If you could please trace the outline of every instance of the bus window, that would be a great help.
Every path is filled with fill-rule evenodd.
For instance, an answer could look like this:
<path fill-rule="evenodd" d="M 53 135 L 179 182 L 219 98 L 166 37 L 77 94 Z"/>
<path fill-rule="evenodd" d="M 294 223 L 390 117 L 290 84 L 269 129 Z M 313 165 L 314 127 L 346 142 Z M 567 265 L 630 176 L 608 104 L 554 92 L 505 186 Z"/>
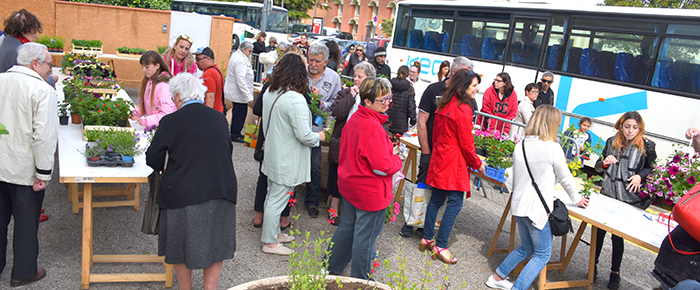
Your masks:
<path fill-rule="evenodd" d="M 405 47 L 407 38 L 408 30 L 408 25 L 409 21 L 408 20 L 409 17 L 408 12 L 410 10 L 405 7 L 407 6 L 400 6 L 398 11 L 397 16 L 395 21 L 397 21 L 396 26 L 394 34 L 394 46 Z"/>
<path fill-rule="evenodd" d="M 286 32 L 287 26 L 288 28 L 287 21 L 287 13 L 283 11 L 277 10 L 272 10 L 267 19 L 267 30 L 277 32 Z"/>
<path fill-rule="evenodd" d="M 509 23 L 459 20 L 456 24 L 455 36 L 454 38 L 452 52 L 456 54 L 460 54 L 467 57 L 474 57 L 501 61 L 506 44 L 506 40 L 508 35 Z"/>
<path fill-rule="evenodd" d="M 406 43 L 406 46 L 410 48 L 421 49 L 437 52 L 441 52 L 445 53 L 449 52 L 450 34 L 453 28 L 453 20 L 449 19 L 430 18 L 418 17 L 414 17 L 409 20 L 408 31 L 409 31 Z"/>
<path fill-rule="evenodd" d="M 638 84 L 645 84 L 648 78 L 655 51 L 654 45 L 655 37 L 625 33 L 599 32 L 594 31 L 573 29 L 571 35 L 566 55 L 565 68 L 566 72 L 578 73 L 584 75 Z"/>
<path fill-rule="evenodd" d="M 679 38 L 675 37 L 666 37 L 661 45 L 660 52 L 653 79 L 652 86 L 686 92 L 693 93 L 700 93 L 699 80 L 700 82 L 700 54 L 697 53 L 700 49 L 700 40 Z"/>
<path fill-rule="evenodd" d="M 518 17 L 515 22 L 515 29 L 510 48 L 508 59 L 509 62 L 535 66 L 539 57 L 541 46 L 546 28 L 547 20 L 543 19 L 522 18 Z"/>
<path fill-rule="evenodd" d="M 244 22 L 252 27 L 256 28 L 260 28 L 260 20 L 258 19 L 260 14 L 260 9 L 250 8 L 248 8 L 246 12 L 246 17 L 244 21 Z"/>
<path fill-rule="evenodd" d="M 244 7 L 234 7 L 228 6 L 224 8 L 223 14 L 234 19 L 235 22 L 242 22 L 244 17 L 245 9 Z"/>
<path fill-rule="evenodd" d="M 565 17 L 561 15 L 554 15 L 552 18 L 552 24 L 548 42 L 546 50 L 544 57 L 542 61 L 542 67 L 548 70 L 559 70 L 562 61 L 563 51 L 564 36 L 565 26 Z"/>

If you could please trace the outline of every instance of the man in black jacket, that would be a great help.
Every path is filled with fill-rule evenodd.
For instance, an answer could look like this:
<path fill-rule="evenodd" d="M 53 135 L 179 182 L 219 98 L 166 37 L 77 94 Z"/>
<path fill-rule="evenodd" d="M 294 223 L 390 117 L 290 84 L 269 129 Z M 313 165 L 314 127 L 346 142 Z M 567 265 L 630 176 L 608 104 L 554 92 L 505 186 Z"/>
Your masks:
<path fill-rule="evenodd" d="M 553 79 L 554 75 L 551 71 L 547 71 L 543 73 L 541 80 L 538 84 L 540 90 L 537 99 L 533 102 L 533 106 L 536 108 L 541 105 L 554 105 L 554 93 L 551 87 L 552 82 L 553 84 Z"/>
<path fill-rule="evenodd" d="M 389 66 L 386 63 L 386 55 L 387 57 L 386 49 L 382 47 L 376 49 L 376 51 L 374 55 L 374 59 L 369 62 L 375 67 L 375 68 L 378 78 L 381 75 L 385 76 L 386 78 L 390 79 L 391 75 L 391 71 Z"/>

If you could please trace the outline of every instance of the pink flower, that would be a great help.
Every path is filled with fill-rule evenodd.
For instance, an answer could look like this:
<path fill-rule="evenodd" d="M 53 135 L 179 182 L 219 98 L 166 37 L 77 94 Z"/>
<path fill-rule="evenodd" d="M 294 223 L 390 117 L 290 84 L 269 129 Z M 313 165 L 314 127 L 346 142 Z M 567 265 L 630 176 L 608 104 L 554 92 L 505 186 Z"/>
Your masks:
<path fill-rule="evenodd" d="M 396 217 L 390 217 L 390 222 L 395 222 L 396 221 Z"/>
<path fill-rule="evenodd" d="M 688 183 L 692 185 L 696 183 L 695 177 L 694 176 L 690 176 L 687 180 Z"/>
<path fill-rule="evenodd" d="M 679 173 L 679 168 L 677 166 L 673 165 L 669 167 L 668 171 L 671 176 L 674 176 Z"/>

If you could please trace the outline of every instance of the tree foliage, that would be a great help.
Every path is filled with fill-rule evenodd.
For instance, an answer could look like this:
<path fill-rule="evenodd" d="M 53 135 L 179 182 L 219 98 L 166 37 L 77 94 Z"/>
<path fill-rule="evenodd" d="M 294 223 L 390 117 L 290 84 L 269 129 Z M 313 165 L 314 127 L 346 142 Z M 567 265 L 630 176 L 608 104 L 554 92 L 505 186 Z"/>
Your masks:
<path fill-rule="evenodd" d="M 316 5 L 316 0 L 284 0 L 284 6 L 288 11 L 288 15 L 290 19 L 308 19 L 313 17 L 307 13 L 313 11 Z M 317 11 L 326 10 L 330 9 L 330 6 L 324 5 L 323 4 L 334 3 L 329 0 L 318 0 Z M 281 6 L 283 0 L 273 0 L 274 5 Z M 255 0 L 251 2 L 257 2 L 262 3 L 264 0 Z"/>
<path fill-rule="evenodd" d="M 660 8 L 671 8 L 694 9 L 700 9 L 700 0 L 605 0 L 604 5 L 607 6 L 614 6 L 637 7 Z"/>
<path fill-rule="evenodd" d="M 393 26 L 394 26 L 394 22 L 393 18 L 391 19 L 382 19 L 381 27 L 381 31 L 384 33 L 386 38 L 391 38 L 392 34 Z"/>
<path fill-rule="evenodd" d="M 129 7 L 150 9 L 163 10 L 169 10 L 171 6 L 172 0 L 68 0 L 74 2 L 88 3 L 109 5 Z"/>

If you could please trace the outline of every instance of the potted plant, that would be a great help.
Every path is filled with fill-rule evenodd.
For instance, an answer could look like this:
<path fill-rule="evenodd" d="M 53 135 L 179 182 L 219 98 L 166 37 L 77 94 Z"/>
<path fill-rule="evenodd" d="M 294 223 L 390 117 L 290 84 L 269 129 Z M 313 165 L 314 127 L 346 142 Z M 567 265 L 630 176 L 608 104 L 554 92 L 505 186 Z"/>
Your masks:
<path fill-rule="evenodd" d="M 61 61 L 62 70 L 65 74 L 66 72 L 70 73 L 73 67 L 78 63 L 88 62 L 89 63 L 95 63 L 99 61 L 97 57 L 91 54 L 79 53 L 65 52 L 63 57 Z"/>
<path fill-rule="evenodd" d="M 95 162 L 100 160 L 102 155 L 104 151 L 101 146 L 90 146 L 86 144 L 86 148 L 84 152 L 82 152 L 83 155 L 90 161 L 91 161 Z"/>
<path fill-rule="evenodd" d="M 669 209 L 679 201 L 700 179 L 700 155 L 697 153 L 692 153 L 684 152 L 681 147 L 674 145 L 672 153 L 666 158 L 665 162 L 657 162 L 654 167 L 651 173 L 647 178 L 646 183 L 640 190 L 639 194 L 642 198 L 649 196 L 653 197 L 653 203 L 658 204 L 660 199 L 665 208 Z"/>
<path fill-rule="evenodd" d="M 54 35 L 53 37 L 45 36 L 41 36 L 37 38 L 35 42 L 46 45 L 50 53 L 51 52 L 63 52 L 64 50 L 65 43 L 65 39 L 62 37 Z"/>
<path fill-rule="evenodd" d="M 141 154 L 146 151 L 138 145 L 140 138 L 130 132 L 116 132 L 111 136 L 113 137 L 110 141 L 110 145 L 113 146 L 115 152 L 121 154 L 122 161 L 127 162 L 133 161 L 133 157 Z"/>
<path fill-rule="evenodd" d="M 124 46 L 116 49 L 117 51 L 117 55 L 119 56 L 132 57 L 139 57 L 148 50 L 141 48 L 131 48 Z"/>
<path fill-rule="evenodd" d="M 68 123 L 68 116 L 67 112 L 69 103 L 64 99 L 63 101 L 59 102 L 58 103 L 59 119 L 60 125 L 67 125 Z"/>
<path fill-rule="evenodd" d="M 593 188 L 595 183 L 604 180 L 600 175 L 594 174 L 590 176 L 582 169 L 582 158 L 589 159 L 590 154 L 595 154 L 599 156 L 602 154 L 603 146 L 600 141 L 591 147 L 591 144 L 587 142 L 583 145 L 584 149 L 579 155 L 573 155 L 574 159 L 567 164 L 572 175 L 581 179 L 581 184 L 579 185 L 579 193 L 586 198 L 590 198 L 591 194 L 596 192 Z M 560 133 L 560 144 L 562 144 L 564 150 L 571 150 L 571 146 L 576 146 L 575 142 L 569 141 L 570 138 L 575 137 L 578 132 L 574 124 L 570 124 L 566 131 L 568 133 L 564 134 Z"/>
<path fill-rule="evenodd" d="M 93 40 L 71 39 L 72 49 L 74 53 L 98 54 L 102 54 L 102 49 L 103 43 L 99 40 Z"/>

